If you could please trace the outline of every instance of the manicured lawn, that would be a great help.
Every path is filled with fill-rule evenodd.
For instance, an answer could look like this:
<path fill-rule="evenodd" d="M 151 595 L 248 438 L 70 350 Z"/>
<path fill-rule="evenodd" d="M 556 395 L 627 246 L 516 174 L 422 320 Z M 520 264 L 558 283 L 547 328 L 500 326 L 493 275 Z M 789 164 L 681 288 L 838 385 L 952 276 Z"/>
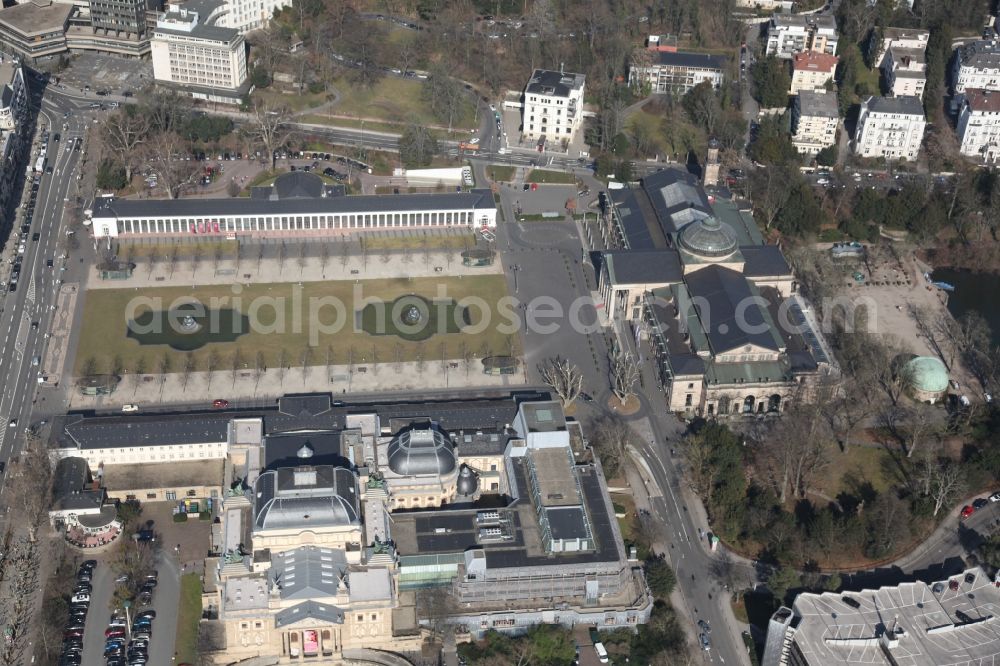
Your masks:
<path fill-rule="evenodd" d="M 282 362 L 288 367 L 326 364 L 329 349 L 332 353 L 332 364 L 346 364 L 351 356 L 356 363 L 391 362 L 398 356 L 403 361 L 421 358 L 426 361 L 460 358 L 462 343 L 472 354 L 506 353 L 509 337 L 496 329 L 504 321 L 497 311 L 498 301 L 507 294 L 504 277 L 495 274 L 462 277 L 440 277 L 316 282 L 245 285 L 236 297 L 230 285 L 155 288 L 137 292 L 133 289 L 91 290 L 85 294 L 85 314 L 80 333 L 76 372 L 109 372 L 114 365 L 133 373 L 182 372 L 187 362 L 187 353 L 173 350 L 167 344 L 142 345 L 128 335 L 128 321 L 151 309 L 173 309 L 184 303 L 199 301 L 208 310 L 232 308 L 249 317 L 251 326 L 232 343 L 212 342 L 191 353 L 191 371 L 232 369 L 234 363 L 252 370 L 260 353 L 263 366 L 276 367 Z M 389 301 L 409 293 L 431 298 L 449 298 L 463 305 L 462 299 L 475 296 L 482 299 L 483 308 L 473 304 L 467 309 L 473 331 L 441 333 L 423 342 L 410 342 L 391 335 L 371 335 L 360 329 L 357 313 L 374 298 Z M 410 260 L 423 261 L 418 253 Z"/>
<path fill-rule="evenodd" d="M 301 95 L 296 92 L 292 94 L 282 92 L 274 88 L 255 90 L 252 97 L 263 100 L 271 104 L 288 107 L 292 112 L 297 112 L 319 106 L 325 103 L 328 99 L 329 93 L 325 92 L 314 94 L 306 92 Z"/>
<path fill-rule="evenodd" d="M 181 576 L 176 640 L 175 644 L 176 658 L 174 664 L 186 663 L 190 664 L 197 663 L 198 651 L 198 627 L 202 612 L 202 587 L 200 579 L 197 574 L 186 574 Z"/>
<path fill-rule="evenodd" d="M 856 495 L 861 484 L 869 484 L 877 492 L 881 492 L 892 486 L 893 480 L 887 476 L 890 471 L 886 468 L 893 465 L 889 454 L 881 448 L 866 446 L 851 446 L 845 454 L 836 449 L 831 454 L 831 463 L 825 472 L 813 481 L 814 489 L 834 499 L 842 492 Z"/>
<path fill-rule="evenodd" d="M 557 184 L 574 184 L 576 180 L 575 176 L 571 173 L 566 173 L 557 171 L 534 169 L 528 174 L 527 182 Z"/>
<path fill-rule="evenodd" d="M 414 121 L 426 125 L 447 125 L 431 114 L 426 103 L 421 96 L 424 84 L 422 79 L 406 79 L 393 76 L 385 76 L 372 88 L 358 86 L 344 79 L 335 80 L 333 86 L 341 95 L 336 103 L 329 109 L 332 113 L 406 124 Z M 471 95 L 464 102 L 453 123 L 453 128 L 471 129 L 475 123 L 475 112 Z"/>
<path fill-rule="evenodd" d="M 500 166 L 494 165 L 487 168 L 487 175 L 491 180 L 501 182 L 508 182 L 513 180 L 515 169 L 511 166 Z"/>

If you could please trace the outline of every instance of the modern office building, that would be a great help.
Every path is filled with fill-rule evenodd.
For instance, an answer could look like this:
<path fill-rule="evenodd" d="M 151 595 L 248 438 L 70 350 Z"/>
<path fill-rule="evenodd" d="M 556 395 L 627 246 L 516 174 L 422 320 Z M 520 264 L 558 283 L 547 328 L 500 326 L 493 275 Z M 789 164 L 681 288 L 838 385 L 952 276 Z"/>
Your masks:
<path fill-rule="evenodd" d="M 1000 590 L 982 568 L 973 568 L 946 579 L 931 583 L 918 581 L 857 592 L 801 593 L 795 599 L 791 608 L 782 607 L 772 616 L 768 627 L 762 666 L 827 666 L 834 664 L 845 666 L 940 666 L 944 664 L 990 665 L 1000 653 L 1000 635 L 996 630 L 1000 600 Z"/>
<path fill-rule="evenodd" d="M 629 84 L 634 87 L 648 86 L 650 93 L 682 95 L 700 83 L 707 81 L 716 89 L 722 85 L 725 60 L 722 56 L 651 49 L 645 49 L 636 56 L 629 70 Z"/>
<path fill-rule="evenodd" d="M 47 0 L 28 0 L 27 2 L 0 9 L 0 51 L 20 57 L 25 63 L 33 63 L 42 58 L 67 52 L 66 32 L 70 16 L 74 10 L 73 6 Z"/>
<path fill-rule="evenodd" d="M 962 96 L 957 125 L 957 132 L 960 143 L 960 153 L 975 158 L 986 163 L 995 163 L 1000 157 L 1000 92 L 974 89 L 968 88 Z"/>
<path fill-rule="evenodd" d="M 803 317 L 794 276 L 779 247 L 765 244 L 750 213 L 719 192 L 708 194 L 691 174 L 667 168 L 643 178 L 640 188 L 612 190 L 608 193 L 605 221 L 613 230 L 610 242 L 622 248 L 602 253 L 598 287 L 607 326 L 629 326 L 640 341 L 649 340 L 659 384 L 665 392 L 667 410 L 695 415 L 718 416 L 780 412 L 793 402 L 810 399 L 812 388 L 829 365 L 825 344 Z"/>
<path fill-rule="evenodd" d="M 809 89 L 798 92 L 793 102 L 791 122 L 792 143 L 801 154 L 814 155 L 824 148 L 835 144 L 840 120 L 836 92 L 816 92 Z"/>
<path fill-rule="evenodd" d="M 218 518 L 205 568 L 205 626 L 224 641 L 210 656 L 218 664 L 254 657 L 287 662 L 311 658 L 352 659 L 367 650 L 418 652 L 423 639 L 421 628 L 439 620 L 454 625 L 459 640 L 481 636 L 491 629 L 516 635 L 539 623 L 584 624 L 602 629 L 634 628 L 648 620 L 652 606 L 640 564 L 626 553 L 601 468 L 587 447 L 580 427 L 543 393 L 525 391 L 474 398 L 335 405 L 328 394 L 283 397 L 271 409 L 211 412 L 213 442 L 222 423 L 227 450 L 220 484 L 226 491 L 211 503 Z M 79 460 L 81 434 L 109 436 L 99 446 L 197 447 L 204 438 L 203 425 L 187 425 L 197 414 L 76 417 L 55 423 L 58 456 Z M 100 466 L 114 475 L 117 462 Z M 443 600 L 431 609 L 430 596 Z"/>
<path fill-rule="evenodd" d="M 301 172 L 293 172 L 280 177 L 272 187 L 256 188 L 248 198 L 220 199 L 174 199 L 170 200 L 128 199 L 100 196 L 95 199 L 89 213 L 94 237 L 197 235 L 220 237 L 252 237 L 293 234 L 305 237 L 326 237 L 347 231 L 455 227 L 479 228 L 496 226 L 497 209 L 491 191 L 478 189 L 467 192 L 420 194 L 344 196 L 325 186 L 317 176 Z"/>
<path fill-rule="evenodd" d="M 583 104 L 585 81 L 585 75 L 536 69 L 526 85 L 523 97 L 522 138 L 527 141 L 570 141 L 575 133 L 583 127 Z"/>
<path fill-rule="evenodd" d="M 157 21 L 151 45 L 154 76 L 157 83 L 186 92 L 196 98 L 225 103 L 239 103 L 248 90 L 247 47 L 243 35 L 234 29 L 217 26 L 201 17 L 197 11 L 181 6 L 171 5 L 166 13 Z"/>
<path fill-rule="evenodd" d="M 879 157 L 889 159 L 915 160 L 919 152 L 926 124 L 922 103 L 919 97 L 870 97 L 861 105 L 854 142 L 854 151 L 862 157 Z"/>

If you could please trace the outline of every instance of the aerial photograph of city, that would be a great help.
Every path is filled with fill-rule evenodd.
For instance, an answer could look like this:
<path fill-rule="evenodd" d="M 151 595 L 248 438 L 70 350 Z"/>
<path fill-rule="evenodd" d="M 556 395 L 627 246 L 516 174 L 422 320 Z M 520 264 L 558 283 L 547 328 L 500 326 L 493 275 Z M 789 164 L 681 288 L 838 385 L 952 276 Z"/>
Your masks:
<path fill-rule="evenodd" d="M 0 666 L 996 666 L 1000 661 L 1000 0 L 2 0 L 0 29 Z"/>

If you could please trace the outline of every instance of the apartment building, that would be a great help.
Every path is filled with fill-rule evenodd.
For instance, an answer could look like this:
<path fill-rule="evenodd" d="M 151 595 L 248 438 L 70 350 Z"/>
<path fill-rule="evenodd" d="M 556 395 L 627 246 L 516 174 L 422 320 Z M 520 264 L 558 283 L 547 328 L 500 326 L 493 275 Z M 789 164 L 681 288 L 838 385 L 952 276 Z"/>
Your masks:
<path fill-rule="evenodd" d="M 218 26 L 201 20 L 198 12 L 184 7 L 170 6 L 165 14 L 157 22 L 151 45 L 155 81 L 182 90 L 197 98 L 226 103 L 237 103 L 248 88 L 247 63 L 247 49 L 244 38 L 237 30 Z"/>
<path fill-rule="evenodd" d="M 960 142 L 960 153 L 975 158 L 987 163 L 995 163 L 1000 155 L 1000 92 L 972 89 L 967 89 L 962 98 L 957 125 L 957 132 Z"/>
<path fill-rule="evenodd" d="M 835 144 L 837 128 L 840 120 L 836 94 L 831 92 L 820 92 L 809 90 L 801 90 L 795 98 L 792 110 L 792 143 L 801 154 L 815 155 L 824 148 Z"/>
<path fill-rule="evenodd" d="M 880 67 L 885 56 L 890 48 L 919 49 L 922 53 L 926 51 L 929 38 L 929 31 L 924 29 L 888 27 L 882 30 L 881 34 L 877 31 L 872 31 L 868 47 L 872 62 L 878 63 Z"/>
<path fill-rule="evenodd" d="M 226 12 L 220 19 L 220 25 L 238 30 L 241 34 L 264 27 L 275 12 L 291 5 L 291 0 L 228 0 L 224 3 Z"/>
<path fill-rule="evenodd" d="M 963 93 L 968 88 L 987 90 L 1000 91 L 1000 42 L 994 41 L 978 40 L 959 47 L 953 59 L 952 72 L 952 85 L 954 93 Z"/>
<path fill-rule="evenodd" d="M 26 135 L 30 123 L 28 99 L 23 68 L 9 59 L 5 61 L 0 58 L 0 161 L 4 166 L 0 170 L 0 211 L 6 211 L 11 201 L 17 177 L 21 170 L 18 166 L 24 158 L 26 142 L 22 140 Z"/>
<path fill-rule="evenodd" d="M 792 72 L 790 94 L 794 95 L 803 90 L 816 91 L 826 90 L 826 85 L 834 79 L 836 67 L 839 61 L 838 57 L 824 53 L 808 52 L 794 54 L 792 58 Z"/>
<path fill-rule="evenodd" d="M 926 82 L 926 66 L 925 53 L 923 49 L 906 48 L 893 46 L 886 52 L 881 68 L 882 75 L 886 85 L 886 89 L 892 96 L 913 96 L 922 97 Z"/>
<path fill-rule="evenodd" d="M 815 15 L 774 15 L 768 25 L 766 54 L 790 59 L 795 53 L 807 51 L 832 55 L 836 53 L 839 40 L 835 18 L 827 14 Z"/>
<path fill-rule="evenodd" d="M 723 69 L 726 61 L 723 57 L 703 54 L 646 49 L 635 57 L 629 72 L 629 85 L 636 87 L 648 86 L 651 93 L 663 94 L 670 93 L 682 95 L 701 83 L 707 81 L 715 88 L 719 88 L 723 81 Z"/>
<path fill-rule="evenodd" d="M 584 74 L 578 74 L 536 69 L 527 84 L 524 93 L 522 128 L 522 139 L 527 141 L 544 140 L 571 140 L 574 134 L 582 127 L 585 78 Z"/>
<path fill-rule="evenodd" d="M 901 97 L 870 97 L 861 105 L 854 144 L 855 153 L 863 157 L 879 157 L 887 159 L 900 159 L 915 160 L 919 152 L 926 123 L 922 104 L 920 98 L 909 96 Z"/>

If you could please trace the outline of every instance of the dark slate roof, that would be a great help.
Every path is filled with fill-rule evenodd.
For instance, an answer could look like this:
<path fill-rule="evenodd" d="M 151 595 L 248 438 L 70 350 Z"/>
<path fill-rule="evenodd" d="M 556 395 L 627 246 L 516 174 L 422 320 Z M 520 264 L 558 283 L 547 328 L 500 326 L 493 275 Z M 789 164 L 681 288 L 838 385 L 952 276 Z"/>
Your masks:
<path fill-rule="evenodd" d="M 64 431 L 74 445 L 81 449 L 95 449 L 128 446 L 154 446 L 206 442 L 225 442 L 228 438 L 228 426 L 233 414 L 214 413 L 143 416 L 120 416 L 74 419 L 66 424 Z"/>
<path fill-rule="evenodd" d="M 716 265 L 712 265 L 687 274 L 686 279 L 687 287 L 700 319 L 707 333 L 713 354 L 720 354 L 750 344 L 777 351 L 780 350 L 770 329 L 769 319 L 754 300 L 755 294 L 744 276 L 730 269 Z"/>
<path fill-rule="evenodd" d="M 642 250 L 666 247 L 667 243 L 647 197 L 643 192 L 630 189 L 609 190 L 610 199 L 614 203 L 627 245 L 631 250 Z"/>
<path fill-rule="evenodd" d="M 583 539 L 587 537 L 589 532 L 583 506 L 568 506 L 566 507 L 551 507 L 544 510 L 550 529 L 552 538 L 556 540 L 564 540 Z"/>
<path fill-rule="evenodd" d="M 656 54 L 656 64 L 666 66 L 697 68 L 722 70 L 725 65 L 725 57 L 696 53 L 682 52 L 658 51 Z"/>
<path fill-rule="evenodd" d="M 276 195 L 279 199 L 298 198 L 320 198 L 323 193 L 323 181 L 318 175 L 299 170 L 282 174 L 276 178 L 272 186 Z"/>
<path fill-rule="evenodd" d="M 674 234 L 683 226 L 697 217 L 709 216 L 713 214 L 707 195 L 694 175 L 680 170 L 668 168 L 649 175 L 642 179 L 642 188 L 648 197 L 657 218 L 665 235 Z"/>
<path fill-rule="evenodd" d="M 263 215 L 272 214 L 326 214 L 436 210 L 496 209 L 492 193 L 484 188 L 468 192 L 386 195 L 366 195 L 335 197 L 266 200 L 241 197 L 222 199 L 193 198 L 168 200 L 146 199 L 122 199 L 111 197 L 97 197 L 92 208 L 94 218 L 149 218 L 183 216 Z"/>
<path fill-rule="evenodd" d="M 792 271 L 778 246 L 774 245 L 765 245 L 761 246 L 741 246 L 740 250 L 745 260 L 743 274 L 748 277 L 781 276 L 791 275 Z"/>
<path fill-rule="evenodd" d="M 267 470 L 283 467 L 292 467 L 300 465 L 329 465 L 341 467 L 351 467 L 350 463 L 343 454 L 341 447 L 341 437 L 339 432 L 323 431 L 277 433 L 266 436 L 264 451 L 264 465 Z"/>
<path fill-rule="evenodd" d="M 329 394 L 307 394 L 305 395 L 289 395 L 283 396 L 278 399 L 278 410 L 280 413 L 292 416 L 315 416 L 326 413 L 331 409 L 332 405 L 331 399 Z"/>
<path fill-rule="evenodd" d="M 705 370 L 705 362 L 701 357 L 694 353 L 670 354 L 669 361 L 673 373 L 678 376 L 699 376 L 704 374 Z"/>
<path fill-rule="evenodd" d="M 526 87 L 526 92 L 531 93 L 551 96 L 568 97 L 571 91 L 584 85 L 584 74 L 562 73 L 556 71 L 535 69 Z"/>
<path fill-rule="evenodd" d="M 601 257 L 607 263 L 612 284 L 641 284 L 660 283 L 667 284 L 681 281 L 683 277 L 683 270 L 678 252 L 672 249 L 652 249 L 648 250 L 619 250 L 604 252 Z"/>
<path fill-rule="evenodd" d="M 309 600 L 275 613 L 275 626 L 279 628 L 308 619 L 334 624 L 344 624 L 344 611 L 336 606 L 316 601 Z"/>
<path fill-rule="evenodd" d="M 87 461 L 80 457 L 67 457 L 59 460 L 55 469 L 52 488 L 53 500 L 53 509 L 61 511 L 75 511 L 98 508 L 102 506 L 104 497 L 104 491 L 86 489 L 90 476 Z"/>
<path fill-rule="evenodd" d="M 867 100 L 863 105 L 871 112 L 891 114 L 896 114 L 917 115 L 924 118 L 924 110 L 920 97 L 914 96 L 884 97 L 871 96 Z"/>

